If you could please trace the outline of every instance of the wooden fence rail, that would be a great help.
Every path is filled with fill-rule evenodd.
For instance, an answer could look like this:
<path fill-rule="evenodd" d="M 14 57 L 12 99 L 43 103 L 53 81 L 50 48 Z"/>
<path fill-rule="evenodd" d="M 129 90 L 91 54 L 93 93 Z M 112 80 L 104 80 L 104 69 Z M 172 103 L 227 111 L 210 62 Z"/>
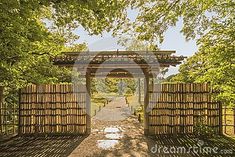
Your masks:
<path fill-rule="evenodd" d="M 84 134 L 86 131 L 86 120 L 87 116 L 86 111 L 86 96 L 85 87 L 79 87 L 79 91 L 74 91 L 74 85 L 70 84 L 53 84 L 51 85 L 31 85 L 25 88 L 20 91 L 19 122 L 19 134 L 45 133 L 45 134 L 68 133 Z"/>

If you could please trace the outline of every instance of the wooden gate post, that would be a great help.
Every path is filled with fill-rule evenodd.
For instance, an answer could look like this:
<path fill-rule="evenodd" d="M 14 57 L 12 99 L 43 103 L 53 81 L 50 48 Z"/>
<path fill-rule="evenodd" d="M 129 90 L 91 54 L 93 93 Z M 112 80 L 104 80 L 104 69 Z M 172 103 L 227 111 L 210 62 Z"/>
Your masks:
<path fill-rule="evenodd" d="M 86 134 L 90 134 L 91 132 L 91 74 L 90 69 L 87 69 L 86 74 L 86 93 L 87 91 L 86 96 Z"/>
<path fill-rule="evenodd" d="M 147 135 L 149 134 L 149 112 L 147 110 L 149 103 L 149 75 L 148 70 L 145 69 L 144 72 L 145 76 L 144 83 L 145 94 L 144 99 L 144 134 Z"/>
<path fill-rule="evenodd" d="M 87 69 L 86 74 L 86 92 L 87 90 L 86 97 L 86 134 L 90 134 L 91 132 L 91 99 L 90 101 L 91 97 L 91 74 L 90 69 Z"/>
<path fill-rule="evenodd" d="M 138 100 L 141 105 L 141 78 L 138 78 Z"/>

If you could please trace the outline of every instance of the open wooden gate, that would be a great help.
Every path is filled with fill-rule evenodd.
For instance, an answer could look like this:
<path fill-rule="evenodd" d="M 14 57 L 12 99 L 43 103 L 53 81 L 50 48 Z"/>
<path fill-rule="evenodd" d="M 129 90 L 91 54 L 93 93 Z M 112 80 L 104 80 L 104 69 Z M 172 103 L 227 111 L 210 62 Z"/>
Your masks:
<path fill-rule="evenodd" d="M 178 84 L 161 84 L 152 86 L 153 88 L 149 90 L 149 106 L 150 112 L 146 113 L 148 120 L 148 134 L 187 134 L 194 133 L 195 129 L 198 125 L 203 125 L 209 127 L 213 129 L 215 133 L 222 134 L 222 108 L 221 104 L 217 101 L 213 100 L 213 92 L 209 84 L 195 84 L 197 83 L 187 84 L 180 83 Z"/>
<path fill-rule="evenodd" d="M 50 85 L 32 85 L 28 86 L 20 91 L 19 119 L 19 134 L 45 133 L 46 134 L 61 134 L 59 133 L 68 134 L 83 134 L 87 133 L 87 128 L 90 118 L 86 105 L 87 95 L 84 87 L 79 87 L 78 86 L 79 90 L 73 90 L 75 89 L 74 85 L 70 84 L 54 84 Z"/>

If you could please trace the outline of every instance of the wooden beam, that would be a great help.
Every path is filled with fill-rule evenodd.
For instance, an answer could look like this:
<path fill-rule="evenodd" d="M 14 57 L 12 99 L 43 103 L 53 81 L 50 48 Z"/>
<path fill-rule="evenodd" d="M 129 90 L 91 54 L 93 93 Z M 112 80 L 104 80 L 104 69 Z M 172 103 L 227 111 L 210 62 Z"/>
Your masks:
<path fill-rule="evenodd" d="M 103 64 L 97 63 L 98 64 L 93 63 L 89 64 L 89 67 L 88 68 L 118 68 L 148 68 L 152 66 L 158 66 L 163 67 L 167 66 L 167 67 L 171 65 L 173 66 L 181 63 L 179 62 L 168 62 L 156 64 L 139 63 L 129 63 L 117 62 L 115 63 L 107 63 Z M 74 66 L 81 67 L 81 68 L 87 66 L 87 64 L 83 63 L 85 64 L 80 63 L 78 64 L 73 62 L 71 63 L 65 63 L 67 62 L 60 63 L 59 61 L 58 65 L 55 61 L 55 65 L 64 66 L 72 66 L 70 65 Z"/>
<path fill-rule="evenodd" d="M 126 78 L 143 78 L 147 75 L 149 75 L 149 77 L 157 76 L 156 75 L 157 73 L 148 72 L 144 74 L 142 73 L 137 73 L 121 72 L 113 72 L 107 73 L 109 72 L 104 73 L 100 73 L 96 72 L 98 73 L 90 73 L 90 77 L 95 78 L 93 77 L 98 78 L 107 78 L 105 77 L 114 78 L 123 78 L 121 77 Z M 80 72 L 80 76 L 78 77 L 84 78 L 86 77 L 86 73 L 82 72 Z"/>
<path fill-rule="evenodd" d="M 167 54 L 169 55 L 174 53 L 177 51 L 171 50 L 163 50 L 155 51 L 151 51 L 145 50 L 147 51 L 89 51 L 73 52 L 63 52 L 62 54 L 70 56 L 76 56 L 81 55 L 81 56 L 85 55 L 90 54 L 90 55 L 95 54 L 107 55 L 114 54 L 124 55 L 139 54 L 151 54 L 149 53 L 157 54 L 161 54 L 165 55 Z"/>
<path fill-rule="evenodd" d="M 134 65 L 127 64 L 129 65 L 124 65 L 121 63 L 119 64 L 111 64 L 106 66 L 100 67 L 101 64 L 92 64 L 95 66 L 89 67 L 87 68 L 91 69 L 95 69 L 104 68 L 108 69 L 119 68 L 133 68 L 135 69 L 140 68 L 144 69 L 145 67 L 145 69 L 149 68 L 147 64 L 141 66 L 141 65 L 139 66 L 138 64 L 133 66 Z M 60 67 L 76 67 L 80 69 L 85 69 L 83 68 L 87 65 L 86 64 L 82 64 L 66 63 L 60 63 L 60 62 L 58 63 L 54 62 L 54 65 L 56 65 Z M 173 63 L 169 64 L 165 63 L 166 64 L 159 63 L 160 68 L 161 67 L 165 67 L 166 68 L 170 66 L 175 66 L 181 63 L 177 62 L 177 63 Z M 111 66 L 114 65 L 116 66 Z"/>
<path fill-rule="evenodd" d="M 142 78 L 145 76 L 143 75 L 134 76 L 132 75 L 93 75 L 90 77 L 97 78 Z"/>

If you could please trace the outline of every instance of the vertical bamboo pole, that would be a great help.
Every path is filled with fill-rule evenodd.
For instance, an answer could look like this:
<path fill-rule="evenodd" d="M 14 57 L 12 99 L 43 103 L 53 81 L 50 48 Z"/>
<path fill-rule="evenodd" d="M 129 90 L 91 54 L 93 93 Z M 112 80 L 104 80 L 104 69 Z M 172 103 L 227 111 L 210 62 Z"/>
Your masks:
<path fill-rule="evenodd" d="M 144 68 L 144 73 L 145 77 L 144 82 L 145 95 L 144 100 L 144 134 L 147 135 L 149 134 L 149 111 L 148 113 L 147 108 L 149 104 L 149 75 L 147 70 L 145 69 Z"/>
<path fill-rule="evenodd" d="M 235 108 L 233 108 L 233 123 L 234 135 L 235 133 Z"/>
<path fill-rule="evenodd" d="M 138 96 L 138 101 L 141 105 L 141 78 L 138 78 L 138 92 L 139 98 Z"/>
<path fill-rule="evenodd" d="M 2 86 L 0 86 L 0 134 L 3 133 L 3 127 L 2 127 L 3 125 L 2 112 L 3 105 L 2 107 L 3 104 L 2 102 L 3 100 L 3 91 L 4 87 Z"/>
<path fill-rule="evenodd" d="M 86 74 L 86 91 L 87 89 L 86 94 L 86 134 L 90 134 L 91 132 L 91 102 L 90 98 L 91 92 L 90 85 L 91 87 L 91 74 L 90 69 L 87 69 Z"/>
<path fill-rule="evenodd" d="M 221 134 L 223 134 L 223 130 L 222 117 L 223 116 L 222 113 L 222 104 L 223 103 L 219 102 L 219 134 L 223 135 Z"/>
<path fill-rule="evenodd" d="M 224 109 L 224 120 L 225 130 L 224 131 L 226 135 L 227 132 L 227 118 L 226 120 L 227 116 L 227 106 L 225 106 Z"/>
<path fill-rule="evenodd" d="M 22 103 L 21 103 L 23 95 L 22 97 L 22 89 L 19 89 L 18 93 L 19 91 L 19 100 L 18 115 L 18 134 L 19 136 L 22 132 L 22 125 L 21 127 L 22 123 L 22 115 L 21 117 L 22 110 L 21 112 L 22 107 Z"/>

